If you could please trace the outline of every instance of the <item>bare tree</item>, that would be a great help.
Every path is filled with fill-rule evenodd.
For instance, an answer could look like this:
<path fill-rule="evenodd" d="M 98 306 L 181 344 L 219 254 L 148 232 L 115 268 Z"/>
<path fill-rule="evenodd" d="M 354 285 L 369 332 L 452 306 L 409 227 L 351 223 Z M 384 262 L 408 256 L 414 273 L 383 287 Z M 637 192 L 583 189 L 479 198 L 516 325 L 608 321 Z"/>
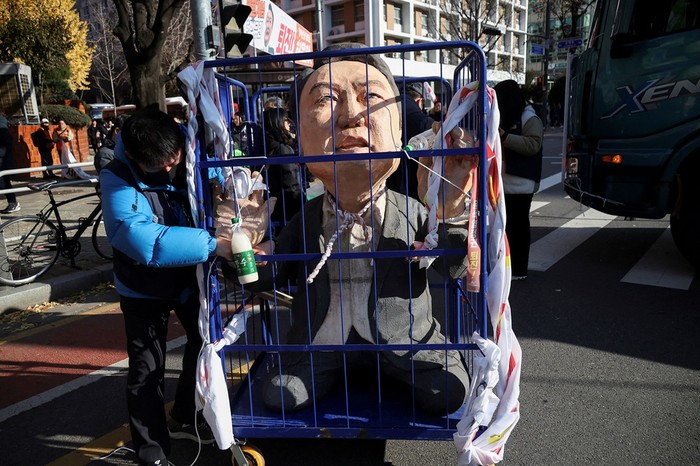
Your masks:
<path fill-rule="evenodd" d="M 534 6 L 544 10 L 549 3 L 550 13 L 555 22 L 559 26 L 551 29 L 551 35 L 556 36 L 559 38 L 576 37 L 581 33 L 579 31 L 581 26 L 580 21 L 583 16 L 586 15 L 591 8 L 596 2 L 596 0 L 534 0 Z"/>
<path fill-rule="evenodd" d="M 436 25 L 438 37 L 442 40 L 467 40 L 472 41 L 480 45 L 487 56 L 497 43 L 500 30 L 505 30 L 505 19 L 503 11 L 499 6 L 499 0 L 441 0 L 441 10 L 442 24 Z"/>
<path fill-rule="evenodd" d="M 166 110 L 165 101 L 165 83 L 168 76 L 162 72 L 163 54 L 164 45 L 170 32 L 170 27 L 173 19 L 186 3 L 186 0 L 113 0 L 117 10 L 118 20 L 114 33 L 121 42 L 127 64 L 129 68 L 134 102 L 138 109 L 156 102 L 162 110 Z"/>
<path fill-rule="evenodd" d="M 105 0 L 94 0 L 90 5 L 90 30 L 88 39 L 95 50 L 93 57 L 93 66 L 91 72 L 91 80 L 94 86 L 106 101 L 116 106 L 121 103 L 117 96 L 117 89 L 125 87 L 129 81 L 129 71 L 122 51 L 119 42 L 112 32 L 117 22 L 115 6 Z"/>
<path fill-rule="evenodd" d="M 195 62 L 194 43 L 192 31 L 192 21 L 190 4 L 190 0 L 185 0 L 185 2 L 174 17 L 171 23 L 170 29 L 163 48 L 162 67 L 164 83 L 168 88 L 176 89 L 175 82 L 177 73 L 190 63 Z"/>

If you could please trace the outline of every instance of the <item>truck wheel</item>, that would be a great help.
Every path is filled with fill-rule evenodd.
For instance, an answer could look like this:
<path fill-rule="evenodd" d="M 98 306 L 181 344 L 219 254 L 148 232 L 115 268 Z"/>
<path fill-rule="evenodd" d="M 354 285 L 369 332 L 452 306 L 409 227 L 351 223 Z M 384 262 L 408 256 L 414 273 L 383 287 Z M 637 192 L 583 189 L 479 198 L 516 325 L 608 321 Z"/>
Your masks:
<path fill-rule="evenodd" d="M 692 183 L 688 176 L 682 176 L 678 178 L 678 189 L 679 197 L 675 208 L 670 220 L 672 236 L 677 247 L 688 262 L 698 270 L 700 270 L 700 188 L 696 183 Z"/>

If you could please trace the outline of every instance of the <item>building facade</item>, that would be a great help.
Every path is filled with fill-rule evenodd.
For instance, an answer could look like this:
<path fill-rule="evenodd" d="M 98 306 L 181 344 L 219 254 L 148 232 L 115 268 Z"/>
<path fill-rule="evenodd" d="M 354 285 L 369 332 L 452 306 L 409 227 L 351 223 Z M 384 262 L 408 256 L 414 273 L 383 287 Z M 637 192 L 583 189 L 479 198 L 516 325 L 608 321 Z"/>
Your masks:
<path fill-rule="evenodd" d="M 550 11 L 549 27 L 547 30 L 545 22 L 546 15 L 545 2 L 531 2 L 529 10 L 529 23 L 527 32 L 530 39 L 528 50 L 530 54 L 526 71 L 539 75 L 544 75 L 544 53 L 548 51 L 548 76 L 550 83 L 566 75 L 567 57 L 570 51 L 577 53 L 584 49 L 589 36 L 593 11 L 592 5 L 578 18 L 576 28 L 572 28 L 572 17 L 570 13 L 563 17 Z M 573 42 L 580 39 L 581 45 L 573 48 L 562 46 L 565 42 Z M 548 31 L 549 40 L 544 39 Z M 534 49 L 538 53 L 532 53 Z"/>
<path fill-rule="evenodd" d="M 394 0 L 387 1 L 372 0 L 277 0 L 275 3 L 306 28 L 314 33 L 315 50 L 336 42 L 359 42 L 372 46 L 427 43 L 436 41 L 469 39 L 479 43 L 486 53 L 488 62 L 488 80 L 496 82 L 505 79 L 515 79 L 520 82 L 524 82 L 527 55 L 526 50 L 527 28 L 527 0 Z M 393 72 L 397 75 L 417 76 L 437 75 L 440 71 L 441 62 L 436 50 L 407 54 L 403 63 L 396 57 L 386 57 Z M 447 65 L 457 65 L 458 57 L 449 57 Z M 477 24 L 476 28 L 469 28 L 468 24 Z"/>

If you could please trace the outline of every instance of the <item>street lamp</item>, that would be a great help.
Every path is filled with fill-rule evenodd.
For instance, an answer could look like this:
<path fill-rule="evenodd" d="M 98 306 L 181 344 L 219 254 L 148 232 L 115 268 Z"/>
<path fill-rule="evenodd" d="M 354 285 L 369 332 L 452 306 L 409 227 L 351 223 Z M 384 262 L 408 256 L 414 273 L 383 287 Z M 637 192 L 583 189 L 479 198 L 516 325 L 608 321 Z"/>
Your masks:
<path fill-rule="evenodd" d="M 498 27 L 494 26 L 486 25 L 482 25 L 481 33 L 486 36 L 486 43 L 484 49 L 488 53 L 495 44 L 498 39 L 503 33 Z M 495 67 L 495 59 L 494 61 L 494 69 Z M 495 42 L 491 43 L 492 39 Z"/>
<path fill-rule="evenodd" d="M 502 31 L 498 28 L 494 26 L 484 26 L 482 29 L 482 33 L 485 35 L 498 37 L 498 36 L 502 35 Z"/>

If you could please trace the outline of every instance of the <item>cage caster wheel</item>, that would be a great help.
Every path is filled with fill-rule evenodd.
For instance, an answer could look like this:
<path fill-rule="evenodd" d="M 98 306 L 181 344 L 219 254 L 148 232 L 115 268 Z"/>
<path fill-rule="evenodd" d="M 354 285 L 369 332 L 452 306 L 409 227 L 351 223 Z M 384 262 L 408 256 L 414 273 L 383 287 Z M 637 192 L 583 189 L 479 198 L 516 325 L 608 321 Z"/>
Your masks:
<path fill-rule="evenodd" d="M 261 451 L 256 447 L 252 445 L 237 445 L 232 447 L 233 457 L 233 465 L 236 466 L 247 466 L 265 466 L 265 461 Z"/>

